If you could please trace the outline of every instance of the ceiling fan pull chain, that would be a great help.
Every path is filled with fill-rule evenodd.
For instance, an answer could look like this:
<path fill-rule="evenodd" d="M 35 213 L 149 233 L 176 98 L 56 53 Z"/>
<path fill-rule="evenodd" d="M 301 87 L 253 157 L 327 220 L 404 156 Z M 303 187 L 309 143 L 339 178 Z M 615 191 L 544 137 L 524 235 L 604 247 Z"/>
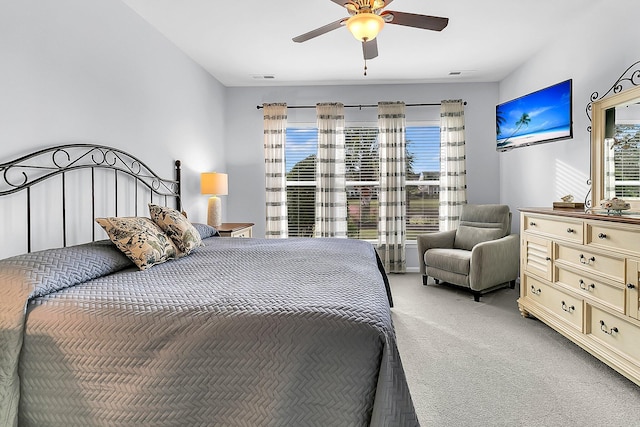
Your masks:
<path fill-rule="evenodd" d="M 367 76 L 367 61 L 368 60 L 364 59 L 364 76 Z"/>

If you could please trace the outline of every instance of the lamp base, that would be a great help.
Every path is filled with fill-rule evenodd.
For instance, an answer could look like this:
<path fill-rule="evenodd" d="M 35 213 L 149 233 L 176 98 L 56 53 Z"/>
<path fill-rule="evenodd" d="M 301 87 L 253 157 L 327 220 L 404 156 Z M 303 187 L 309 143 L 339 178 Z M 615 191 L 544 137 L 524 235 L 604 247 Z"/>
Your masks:
<path fill-rule="evenodd" d="M 207 224 L 214 227 L 220 227 L 222 223 L 222 213 L 221 202 L 220 198 L 216 196 L 211 196 L 208 201 L 208 207 Z"/>

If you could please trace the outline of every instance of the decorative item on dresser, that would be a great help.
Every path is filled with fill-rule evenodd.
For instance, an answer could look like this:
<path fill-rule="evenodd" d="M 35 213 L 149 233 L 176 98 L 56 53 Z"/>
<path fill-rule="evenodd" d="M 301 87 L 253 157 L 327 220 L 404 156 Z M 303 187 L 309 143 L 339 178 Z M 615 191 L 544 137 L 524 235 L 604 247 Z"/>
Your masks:
<path fill-rule="evenodd" d="M 222 223 L 217 229 L 222 237 L 233 237 L 252 238 L 252 229 L 255 223 Z"/>
<path fill-rule="evenodd" d="M 640 215 L 608 215 L 586 214 L 581 210 L 560 210 L 527 208 L 521 210 L 521 290 L 518 302 L 521 313 L 526 317 L 534 316 L 559 332 L 640 386 L 640 299 L 638 289 L 640 285 Z"/>

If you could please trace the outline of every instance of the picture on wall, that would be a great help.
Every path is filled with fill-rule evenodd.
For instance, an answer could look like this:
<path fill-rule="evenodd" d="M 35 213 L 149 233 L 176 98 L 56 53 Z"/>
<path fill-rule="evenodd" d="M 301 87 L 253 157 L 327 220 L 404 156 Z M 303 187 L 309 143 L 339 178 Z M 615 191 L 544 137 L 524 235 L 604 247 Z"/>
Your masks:
<path fill-rule="evenodd" d="M 572 138 L 573 134 L 572 121 L 572 80 L 570 79 L 531 93 L 496 106 L 496 150 L 505 151 L 513 148 Z"/>

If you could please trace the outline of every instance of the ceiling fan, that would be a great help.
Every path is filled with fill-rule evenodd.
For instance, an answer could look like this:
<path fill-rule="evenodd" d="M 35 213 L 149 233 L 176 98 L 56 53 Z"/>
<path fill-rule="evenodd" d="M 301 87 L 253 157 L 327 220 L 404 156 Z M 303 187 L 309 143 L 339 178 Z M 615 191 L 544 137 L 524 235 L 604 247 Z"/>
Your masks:
<path fill-rule="evenodd" d="M 389 5 L 393 0 L 330 0 L 335 3 L 346 8 L 350 17 L 340 19 L 311 31 L 293 38 L 294 42 L 301 43 L 341 27 L 344 25 L 349 29 L 356 39 L 362 42 L 365 65 L 365 76 L 366 74 L 366 60 L 372 59 L 378 56 L 378 50 L 376 38 L 385 23 L 405 26 L 436 31 L 442 31 L 448 24 L 448 18 L 393 11 L 383 11 L 382 9 Z"/>

